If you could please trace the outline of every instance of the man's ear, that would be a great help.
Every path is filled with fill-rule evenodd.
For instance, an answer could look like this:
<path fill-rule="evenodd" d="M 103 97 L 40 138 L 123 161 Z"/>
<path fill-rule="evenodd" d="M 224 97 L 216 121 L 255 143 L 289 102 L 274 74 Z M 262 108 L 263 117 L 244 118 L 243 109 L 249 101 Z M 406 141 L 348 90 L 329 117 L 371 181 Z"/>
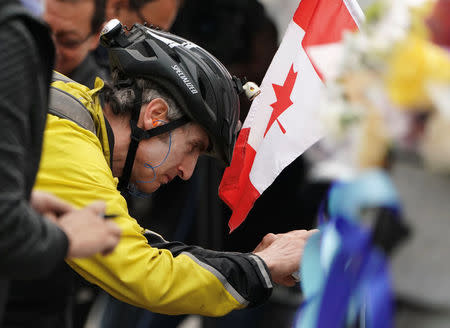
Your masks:
<path fill-rule="evenodd" d="M 146 130 L 148 130 L 164 123 L 168 121 L 167 115 L 168 115 L 168 103 L 161 98 L 156 98 L 149 103 L 143 106 L 139 120 L 141 124 L 138 124 L 139 127 L 142 123 L 142 127 Z"/>

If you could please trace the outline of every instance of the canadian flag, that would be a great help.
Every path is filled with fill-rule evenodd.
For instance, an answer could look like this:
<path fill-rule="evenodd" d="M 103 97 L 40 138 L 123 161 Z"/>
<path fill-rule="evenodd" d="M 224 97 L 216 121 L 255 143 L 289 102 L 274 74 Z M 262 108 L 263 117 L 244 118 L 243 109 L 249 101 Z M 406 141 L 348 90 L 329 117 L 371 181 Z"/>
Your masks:
<path fill-rule="evenodd" d="M 340 43 L 344 31 L 357 29 L 364 16 L 356 0 L 301 0 L 299 5 L 290 23 L 280 46 L 261 84 L 261 93 L 254 101 L 236 143 L 231 164 L 225 171 L 219 189 L 219 196 L 234 211 L 228 223 L 231 231 L 237 228 L 245 219 L 256 200 L 275 179 L 281 171 L 325 134 L 318 116 L 317 107 L 321 94 L 324 80 L 335 73 L 340 54 Z"/>

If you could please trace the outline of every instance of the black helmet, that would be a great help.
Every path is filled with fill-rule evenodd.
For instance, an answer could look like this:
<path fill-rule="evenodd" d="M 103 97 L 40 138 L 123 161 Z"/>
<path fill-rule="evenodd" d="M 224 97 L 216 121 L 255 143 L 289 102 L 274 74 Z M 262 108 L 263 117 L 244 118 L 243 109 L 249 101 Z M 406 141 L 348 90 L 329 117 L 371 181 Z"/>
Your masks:
<path fill-rule="evenodd" d="M 107 24 L 102 32 L 101 40 L 103 45 L 108 49 L 111 70 L 117 70 L 124 80 L 129 79 L 141 78 L 153 81 L 171 95 L 189 119 L 201 125 L 208 133 L 211 145 L 210 154 L 229 165 L 238 132 L 239 108 L 239 99 L 238 94 L 243 90 L 241 82 L 238 78 L 232 77 L 224 66 L 212 55 L 200 47 L 182 38 L 167 32 L 136 24 L 126 34 L 118 20 L 114 19 Z"/>

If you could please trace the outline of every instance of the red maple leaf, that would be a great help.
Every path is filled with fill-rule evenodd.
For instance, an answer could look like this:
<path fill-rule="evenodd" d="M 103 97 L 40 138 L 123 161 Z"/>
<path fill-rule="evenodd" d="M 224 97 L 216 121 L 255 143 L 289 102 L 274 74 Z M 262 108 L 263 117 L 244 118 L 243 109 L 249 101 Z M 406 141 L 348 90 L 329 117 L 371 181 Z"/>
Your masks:
<path fill-rule="evenodd" d="M 283 134 L 287 133 L 285 129 L 279 121 L 278 117 L 293 104 L 290 98 L 293 88 L 295 84 L 298 72 L 294 72 L 293 63 L 284 83 L 284 85 L 280 86 L 272 83 L 277 100 L 276 102 L 270 105 L 273 109 L 272 113 L 265 132 L 264 138 L 271 127 L 274 122 L 277 122 Z"/>

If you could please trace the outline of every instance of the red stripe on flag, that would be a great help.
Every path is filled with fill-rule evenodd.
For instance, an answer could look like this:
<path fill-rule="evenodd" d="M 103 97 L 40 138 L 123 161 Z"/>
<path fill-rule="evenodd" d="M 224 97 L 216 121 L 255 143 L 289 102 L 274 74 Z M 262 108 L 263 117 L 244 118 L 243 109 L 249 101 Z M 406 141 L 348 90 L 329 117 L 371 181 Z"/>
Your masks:
<path fill-rule="evenodd" d="M 347 7 L 342 0 L 311 0 L 307 1 L 303 0 L 300 4 L 295 13 L 293 18 L 294 22 L 300 26 L 306 33 L 302 43 L 305 48 L 309 46 L 339 42 L 342 38 L 342 33 L 347 30 L 357 30 L 357 26 Z"/>
<path fill-rule="evenodd" d="M 357 30 L 357 25 L 354 20 L 347 7 L 342 0 L 302 0 L 293 17 L 293 21 L 305 31 L 305 35 L 302 42 L 303 47 L 320 78 L 323 80 L 323 76 L 309 56 L 308 49 L 310 46 L 341 42 L 343 32 L 348 30 L 353 31 Z"/>
<path fill-rule="evenodd" d="M 241 130 L 236 143 L 231 164 L 225 171 L 219 187 L 219 196 L 232 210 L 233 214 L 229 222 L 230 233 L 243 222 L 254 203 L 260 194 L 250 182 L 249 175 L 257 152 L 247 143 L 250 132 L 250 128 L 246 128 Z"/>
<path fill-rule="evenodd" d="M 295 13 L 294 14 L 293 21 L 298 25 L 306 32 L 310 23 L 312 20 L 317 7 L 320 1 L 321 0 L 311 0 L 307 1 L 301 1 Z"/>
<path fill-rule="evenodd" d="M 260 194 L 252 184 L 249 178 L 249 175 L 244 175 L 245 181 L 242 181 L 241 188 L 241 197 L 237 205 L 233 209 L 232 207 L 233 213 L 228 224 L 230 229 L 230 233 L 240 226 L 245 219 L 252 208 L 256 200 L 259 198 Z M 256 155 L 256 152 L 253 154 Z"/>
<path fill-rule="evenodd" d="M 248 176 L 253 160 L 249 164 L 246 160 L 246 147 L 248 147 L 248 143 L 247 143 L 250 131 L 250 128 L 243 128 L 240 132 L 234 148 L 232 160 L 230 166 L 226 168 L 219 187 L 219 197 L 232 209 L 237 202 L 240 196 L 240 186 L 239 181 L 246 172 Z"/>

